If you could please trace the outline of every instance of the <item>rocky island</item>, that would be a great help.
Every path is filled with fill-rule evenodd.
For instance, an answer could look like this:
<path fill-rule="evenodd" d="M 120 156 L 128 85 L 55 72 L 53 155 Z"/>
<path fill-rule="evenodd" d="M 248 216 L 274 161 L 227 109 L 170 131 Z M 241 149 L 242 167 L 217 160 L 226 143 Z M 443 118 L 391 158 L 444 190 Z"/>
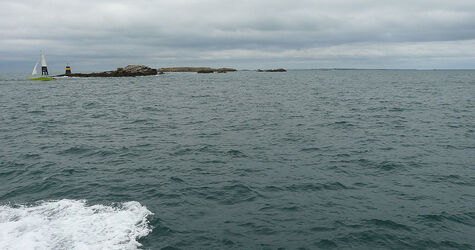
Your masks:
<path fill-rule="evenodd" d="M 168 68 L 159 68 L 158 71 L 161 72 L 187 72 L 206 73 L 216 73 L 214 72 L 221 73 L 232 72 L 236 71 L 236 69 L 230 68 L 221 68 L 201 67 L 170 67 Z"/>
<path fill-rule="evenodd" d="M 157 75 L 158 71 L 149 67 L 142 65 L 129 65 L 127 66 L 122 68 L 122 67 L 117 68 L 117 70 L 113 71 L 98 72 L 88 73 L 77 73 L 63 74 L 57 76 L 81 77 L 131 77 L 138 76 Z"/>
<path fill-rule="evenodd" d="M 87 73 L 69 73 L 58 75 L 56 76 L 60 77 L 64 76 L 73 77 L 125 77 L 144 76 L 151 75 L 164 74 L 164 72 L 186 72 L 209 73 L 223 73 L 237 71 L 236 69 L 230 68 L 222 68 L 200 67 L 177 67 L 165 68 L 153 69 L 147 66 L 141 65 L 129 65 L 125 67 L 120 67 L 114 71 L 110 71 Z"/>

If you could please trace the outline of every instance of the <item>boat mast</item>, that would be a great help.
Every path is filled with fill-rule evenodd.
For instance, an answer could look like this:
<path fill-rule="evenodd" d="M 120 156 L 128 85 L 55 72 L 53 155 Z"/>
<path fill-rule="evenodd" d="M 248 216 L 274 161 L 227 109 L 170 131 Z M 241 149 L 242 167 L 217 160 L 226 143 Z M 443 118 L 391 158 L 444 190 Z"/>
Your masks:
<path fill-rule="evenodd" d="M 45 58 L 43 52 L 44 51 L 40 51 L 41 61 L 42 69 L 42 73 L 40 74 L 44 75 L 48 75 L 48 72 Z"/>

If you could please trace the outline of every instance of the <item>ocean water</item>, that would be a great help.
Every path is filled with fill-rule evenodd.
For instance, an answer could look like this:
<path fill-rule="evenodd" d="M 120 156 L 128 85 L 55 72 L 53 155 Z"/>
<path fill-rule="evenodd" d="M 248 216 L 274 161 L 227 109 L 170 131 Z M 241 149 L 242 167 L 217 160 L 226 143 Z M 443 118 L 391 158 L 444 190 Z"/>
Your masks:
<path fill-rule="evenodd" d="M 129 78 L 66 78 L 51 82 L 29 82 L 26 75 L 0 74 L 0 249 L 333 249 L 475 249 L 475 71 L 357 70 L 295 70 L 284 73 L 260 73 L 249 71 L 220 74 L 172 73 L 156 76 Z"/>

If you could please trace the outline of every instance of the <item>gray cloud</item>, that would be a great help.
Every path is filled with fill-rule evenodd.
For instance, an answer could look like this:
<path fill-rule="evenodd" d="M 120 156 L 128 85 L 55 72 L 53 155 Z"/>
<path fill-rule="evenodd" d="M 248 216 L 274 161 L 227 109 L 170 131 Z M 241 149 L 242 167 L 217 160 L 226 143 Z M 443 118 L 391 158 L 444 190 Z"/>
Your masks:
<path fill-rule="evenodd" d="M 243 68 L 283 66 L 293 68 L 346 67 L 376 68 L 383 67 L 408 68 L 475 68 L 475 4 L 471 1 L 460 0 L 451 2 L 437 0 L 399 1 L 369 0 L 347 1 L 338 0 L 312 1 L 308 0 L 292 1 L 252 1 L 248 0 L 234 1 L 211 0 L 199 1 L 154 1 L 146 0 L 124 1 L 63 1 L 3 0 L 0 4 L 0 34 L 0 66 L 3 71 L 28 69 L 37 58 L 39 49 L 45 49 L 51 67 L 61 70 L 67 60 L 78 70 L 96 70 L 108 69 L 130 63 L 147 64 L 151 66 L 193 65 L 228 66 Z"/>

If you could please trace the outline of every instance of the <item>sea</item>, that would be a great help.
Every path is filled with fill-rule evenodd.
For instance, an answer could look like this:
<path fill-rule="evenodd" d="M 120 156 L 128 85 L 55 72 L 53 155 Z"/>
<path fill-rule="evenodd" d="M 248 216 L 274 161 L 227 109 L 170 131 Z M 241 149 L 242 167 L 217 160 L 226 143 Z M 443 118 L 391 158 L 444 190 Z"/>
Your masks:
<path fill-rule="evenodd" d="M 113 78 L 62 78 L 48 82 L 28 81 L 28 74 L 0 73 L 0 249 L 344 249 L 475 249 L 475 70 L 290 70 L 277 73 L 241 71 L 222 74 L 168 73 L 156 76 Z"/>

